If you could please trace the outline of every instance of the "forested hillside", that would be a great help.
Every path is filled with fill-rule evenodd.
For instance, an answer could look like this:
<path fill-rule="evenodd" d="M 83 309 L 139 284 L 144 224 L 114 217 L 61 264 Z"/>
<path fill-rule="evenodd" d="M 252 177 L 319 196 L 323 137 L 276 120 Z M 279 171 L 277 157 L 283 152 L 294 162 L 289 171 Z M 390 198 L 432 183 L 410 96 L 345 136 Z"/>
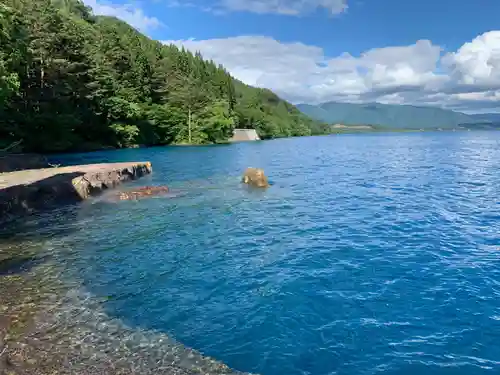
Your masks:
<path fill-rule="evenodd" d="M 232 78 L 222 66 L 203 60 L 202 56 L 151 40 L 120 20 L 108 17 L 97 17 L 78 0 L 3 0 L 0 7 L 0 148 L 20 140 L 24 151 L 49 152 L 98 149 L 105 147 L 131 147 L 136 145 L 195 144 L 225 142 L 231 135 L 234 127 L 255 128 L 262 138 L 305 135 L 325 132 L 326 128 L 312 120 L 268 90 L 250 87 Z"/>

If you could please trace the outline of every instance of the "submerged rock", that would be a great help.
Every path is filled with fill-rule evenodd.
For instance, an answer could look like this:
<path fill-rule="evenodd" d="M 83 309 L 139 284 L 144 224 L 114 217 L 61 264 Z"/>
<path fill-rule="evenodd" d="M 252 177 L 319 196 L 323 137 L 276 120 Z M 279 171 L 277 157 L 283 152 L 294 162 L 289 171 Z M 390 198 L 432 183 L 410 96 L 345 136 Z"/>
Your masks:
<path fill-rule="evenodd" d="M 263 169 L 257 168 L 247 168 L 243 175 L 242 182 L 249 185 L 254 187 L 265 188 L 269 187 L 269 183 Z"/>
<path fill-rule="evenodd" d="M 134 190 L 122 192 L 118 193 L 118 198 L 121 200 L 136 200 L 141 198 L 162 195 L 169 193 L 170 189 L 166 186 L 145 186 Z"/>

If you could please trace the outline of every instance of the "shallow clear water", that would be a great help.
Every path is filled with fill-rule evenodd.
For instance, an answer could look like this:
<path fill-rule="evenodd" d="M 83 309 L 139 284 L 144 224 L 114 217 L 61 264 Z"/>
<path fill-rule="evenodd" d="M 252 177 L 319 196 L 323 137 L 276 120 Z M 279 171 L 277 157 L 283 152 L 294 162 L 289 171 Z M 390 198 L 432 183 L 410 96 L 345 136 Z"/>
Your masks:
<path fill-rule="evenodd" d="M 129 326 L 168 333 L 177 340 L 236 369 L 265 375 L 292 374 L 479 374 L 500 372 L 500 132 L 385 134 L 298 138 L 214 147 L 180 147 L 127 150 L 63 156 L 55 159 L 74 164 L 110 161 L 151 160 L 154 174 L 133 184 L 170 185 L 175 196 L 131 202 L 110 203 L 105 196 L 86 202 L 64 219 L 68 232 L 52 254 L 67 280 L 78 281 L 92 294 L 106 300 L 103 309 Z M 248 166 L 263 167 L 274 185 L 267 191 L 250 191 L 239 184 L 240 173 Z"/>

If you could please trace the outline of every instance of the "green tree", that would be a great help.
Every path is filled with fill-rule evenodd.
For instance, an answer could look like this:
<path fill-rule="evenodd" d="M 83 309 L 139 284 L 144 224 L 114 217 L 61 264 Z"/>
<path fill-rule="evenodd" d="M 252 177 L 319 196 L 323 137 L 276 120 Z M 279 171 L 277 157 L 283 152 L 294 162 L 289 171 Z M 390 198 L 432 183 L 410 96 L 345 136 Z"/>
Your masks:
<path fill-rule="evenodd" d="M 138 144 L 157 145 L 176 143 L 202 144 L 224 142 L 232 135 L 234 127 L 254 128 L 264 138 L 326 133 L 329 128 L 304 116 L 292 105 L 268 90 L 251 87 L 235 79 L 220 65 L 204 59 L 203 55 L 151 40 L 124 22 L 112 17 L 96 16 L 80 0 L 4 0 L 0 6 L 0 143 L 8 144 L 21 140 L 25 151 L 38 151 L 47 152 L 97 149 L 103 147 L 132 147 Z"/>
<path fill-rule="evenodd" d="M 22 45 L 24 41 L 19 29 L 19 23 L 12 9 L 0 3 L 0 44 L 2 47 L 0 50 L 0 108 L 3 108 L 11 97 L 19 91 L 20 87 L 19 76 L 15 70 L 15 66 L 20 56 Z"/>
<path fill-rule="evenodd" d="M 216 101 L 205 107 L 198 120 L 201 124 L 201 129 L 206 135 L 208 140 L 212 143 L 217 143 L 225 141 L 232 136 L 235 126 L 235 117 L 230 108 L 229 102 L 225 101 Z"/>

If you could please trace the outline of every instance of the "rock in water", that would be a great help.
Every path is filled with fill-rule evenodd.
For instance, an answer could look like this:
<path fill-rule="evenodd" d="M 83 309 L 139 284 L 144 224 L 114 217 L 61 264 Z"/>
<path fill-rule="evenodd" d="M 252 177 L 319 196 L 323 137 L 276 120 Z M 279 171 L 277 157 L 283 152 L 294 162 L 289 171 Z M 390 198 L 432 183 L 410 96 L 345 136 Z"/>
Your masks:
<path fill-rule="evenodd" d="M 259 168 L 247 168 L 243 175 L 242 182 L 249 185 L 254 187 L 265 188 L 269 187 L 269 184 L 267 178 L 264 173 L 264 170 Z"/>
<path fill-rule="evenodd" d="M 148 197 L 156 196 L 165 194 L 169 192 L 169 188 L 166 186 L 144 186 L 146 187 L 141 187 L 135 190 L 122 192 L 119 193 L 118 196 L 120 200 L 136 200 L 141 198 Z"/>

